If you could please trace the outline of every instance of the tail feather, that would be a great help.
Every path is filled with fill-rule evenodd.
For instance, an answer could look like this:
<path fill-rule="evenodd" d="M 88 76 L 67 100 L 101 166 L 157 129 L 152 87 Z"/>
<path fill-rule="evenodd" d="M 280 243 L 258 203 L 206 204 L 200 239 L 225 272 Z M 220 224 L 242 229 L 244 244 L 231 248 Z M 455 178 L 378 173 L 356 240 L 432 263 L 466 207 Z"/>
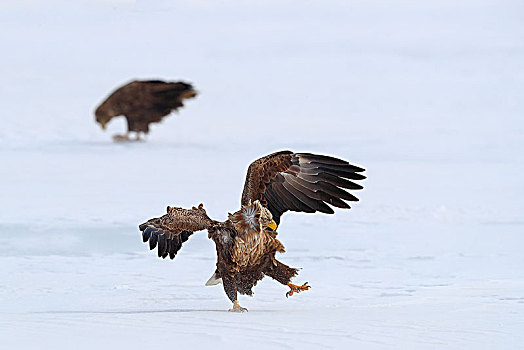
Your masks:
<path fill-rule="evenodd" d="M 218 271 L 215 271 L 205 284 L 205 286 L 212 286 L 217 285 L 222 283 L 222 279 L 218 273 Z"/>

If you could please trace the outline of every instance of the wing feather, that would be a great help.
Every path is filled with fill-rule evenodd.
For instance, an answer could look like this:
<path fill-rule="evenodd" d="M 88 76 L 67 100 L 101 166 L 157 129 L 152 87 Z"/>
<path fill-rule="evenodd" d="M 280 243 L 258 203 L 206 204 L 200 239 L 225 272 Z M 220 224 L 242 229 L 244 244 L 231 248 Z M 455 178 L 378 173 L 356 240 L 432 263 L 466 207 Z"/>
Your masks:
<path fill-rule="evenodd" d="M 285 212 L 287 209 L 287 207 L 281 198 L 275 192 L 272 186 L 268 186 L 265 192 L 265 197 L 266 195 L 268 206 L 268 210 L 270 205 L 280 212 Z"/>
<path fill-rule="evenodd" d="M 350 207 L 346 201 L 358 201 L 358 198 L 346 190 L 361 190 L 363 186 L 355 182 L 366 178 L 362 173 L 365 169 L 335 157 L 308 153 L 294 153 L 290 151 L 280 151 L 256 160 L 249 165 L 241 201 L 242 205 L 247 205 L 253 201 L 258 200 L 270 210 L 277 224 L 282 214 L 288 210 L 300 212 L 314 212 L 318 211 L 333 214 L 333 210 L 330 206 L 349 209 Z"/>
<path fill-rule="evenodd" d="M 344 165 L 348 166 L 348 165 L 356 169 L 356 171 L 365 171 L 365 169 L 349 164 L 347 161 L 343 160 L 333 157 L 324 155 L 320 155 L 308 153 L 299 153 L 300 158 L 305 162 L 320 162 L 324 164 L 340 165 Z"/>
<path fill-rule="evenodd" d="M 291 175 L 285 174 L 285 177 L 288 184 L 296 189 L 300 195 L 297 197 L 303 202 L 308 204 L 308 206 L 314 210 L 311 212 L 319 211 L 325 213 L 332 214 L 333 210 L 328 206 L 311 190 L 297 181 L 296 178 Z"/>
<path fill-rule="evenodd" d="M 303 192 L 305 197 L 309 198 L 310 200 L 315 201 L 316 205 L 315 209 L 321 212 L 329 214 L 334 214 L 334 210 L 324 203 L 324 201 L 329 202 L 330 197 L 326 194 L 321 192 L 315 192 L 315 188 L 311 189 L 308 184 L 301 183 L 297 180 L 301 180 L 290 176 L 286 180 L 293 186 L 299 188 Z"/>
<path fill-rule="evenodd" d="M 364 188 L 360 185 L 346 179 L 332 175 L 328 173 L 321 173 L 314 175 L 310 175 L 303 173 L 297 173 L 297 177 L 306 181 L 314 183 L 321 181 L 327 182 L 335 186 L 336 186 L 348 189 L 359 190 Z"/>
<path fill-rule="evenodd" d="M 214 222 L 207 215 L 201 204 L 198 208 L 194 207 L 191 210 L 174 207 L 167 207 L 167 214 L 157 218 L 151 219 L 139 226 L 140 231 L 142 231 L 142 239 L 144 243 L 148 241 L 150 250 L 157 248 L 157 256 L 163 258 L 170 257 L 170 259 L 174 259 L 177 253 L 181 248 L 183 242 L 187 241 L 194 232 L 210 228 Z"/>
<path fill-rule="evenodd" d="M 277 195 L 282 199 L 285 205 L 288 210 L 301 211 L 301 207 L 300 209 L 298 202 L 300 202 L 286 190 L 282 184 L 283 183 L 273 183 L 272 187 Z"/>
<path fill-rule="evenodd" d="M 314 203 L 314 201 L 310 201 L 310 198 L 309 198 L 302 192 L 294 187 L 287 181 L 282 183 L 282 186 L 295 198 L 296 198 L 300 211 L 302 211 L 310 213 L 314 213 L 316 210 L 316 206 Z"/>

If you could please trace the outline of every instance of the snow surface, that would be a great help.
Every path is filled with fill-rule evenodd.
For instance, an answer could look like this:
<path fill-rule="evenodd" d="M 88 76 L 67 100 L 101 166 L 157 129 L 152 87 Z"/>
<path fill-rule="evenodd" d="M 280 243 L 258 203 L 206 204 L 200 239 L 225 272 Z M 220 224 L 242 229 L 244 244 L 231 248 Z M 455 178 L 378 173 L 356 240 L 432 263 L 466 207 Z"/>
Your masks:
<path fill-rule="evenodd" d="M 0 161 L 0 343 L 1 349 L 129 349 L 190 346 L 227 348 L 486 349 L 524 349 L 523 161 L 524 5 L 521 1 L 241 1 L 142 2 L 101 0 L 72 2 L 3 0 L 0 4 L 0 94 L 1 98 Z M 222 220 L 238 207 L 245 172 L 250 160 L 280 149 L 333 154 L 365 167 L 368 178 L 353 209 L 331 215 L 286 214 L 278 231 L 288 252 L 279 259 L 302 270 L 296 282 L 310 282 L 312 290 L 286 299 L 286 288 L 267 278 L 254 289 L 255 298 L 240 297 L 240 303 L 251 311 L 245 315 L 225 312 L 231 306 L 221 287 L 203 287 L 215 266 L 214 244 L 202 233 L 190 238 L 174 261 L 159 260 L 142 242 L 136 225 L 163 212 L 168 204 L 188 207 L 203 202 L 211 218 Z M 114 120 L 105 134 L 94 122 L 93 109 L 113 88 L 133 78 L 183 79 L 194 83 L 201 95 L 153 130 L 147 143 L 113 144 L 109 135 L 124 131 L 124 120 Z"/>

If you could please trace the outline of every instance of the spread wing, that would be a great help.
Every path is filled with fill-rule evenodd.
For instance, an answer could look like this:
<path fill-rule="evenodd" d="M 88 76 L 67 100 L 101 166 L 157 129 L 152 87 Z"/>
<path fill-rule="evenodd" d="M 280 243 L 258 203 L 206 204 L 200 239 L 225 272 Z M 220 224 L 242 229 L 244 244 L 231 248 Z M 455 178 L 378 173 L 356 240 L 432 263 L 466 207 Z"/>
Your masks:
<path fill-rule="evenodd" d="M 288 210 L 292 211 L 313 213 L 317 211 L 330 214 L 335 213 L 328 204 L 341 208 L 350 208 L 346 201 L 358 201 L 357 197 L 345 190 L 361 190 L 362 186 L 354 182 L 367 178 L 360 173 L 366 169 L 350 164 L 346 161 L 328 156 L 306 153 L 294 153 L 290 151 L 280 151 L 258 159 L 249 166 L 242 195 L 242 205 L 248 205 L 250 201 L 259 200 L 272 214 L 275 221 L 279 223 L 281 215 Z"/>
<path fill-rule="evenodd" d="M 166 258 L 169 254 L 170 259 L 174 259 L 181 247 L 183 242 L 187 241 L 190 236 L 196 231 L 204 230 L 210 228 L 214 222 L 207 215 L 201 203 L 198 208 L 194 207 L 190 210 L 177 207 L 167 207 L 167 214 L 160 217 L 151 219 L 139 226 L 144 243 L 149 241 L 149 247 L 151 251 L 158 246 L 158 257 Z"/>

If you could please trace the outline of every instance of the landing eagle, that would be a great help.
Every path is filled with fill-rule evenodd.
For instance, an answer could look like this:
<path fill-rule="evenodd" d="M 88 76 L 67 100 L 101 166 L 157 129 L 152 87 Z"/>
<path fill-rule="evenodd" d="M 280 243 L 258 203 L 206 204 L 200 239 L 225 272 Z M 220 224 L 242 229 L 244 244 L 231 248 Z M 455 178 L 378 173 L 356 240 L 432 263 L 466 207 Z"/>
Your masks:
<path fill-rule="evenodd" d="M 196 97 L 197 93 L 190 84 L 183 82 L 166 82 L 158 80 L 151 80 L 149 81 L 133 81 L 119 88 L 98 106 L 95 112 L 96 120 L 101 126 L 105 130 L 107 123 L 114 117 L 122 115 L 126 117 L 128 129 L 127 135 L 117 135 L 114 137 L 115 141 L 120 141 L 129 140 L 129 136 L 130 132 L 136 132 L 136 140 L 140 140 L 140 133 L 149 133 L 149 123 L 159 123 L 163 118 L 184 105 L 182 100 Z"/>
<path fill-rule="evenodd" d="M 182 244 L 196 231 L 207 230 L 209 238 L 215 242 L 217 254 L 216 270 L 206 285 L 216 284 L 222 282 L 226 294 L 233 304 L 231 311 L 240 312 L 248 311 L 237 303 L 237 293 L 248 295 L 252 295 L 252 289 L 264 276 L 268 276 L 290 288 L 286 296 L 309 289 L 307 282 L 302 285 L 293 285 L 290 280 L 297 275 L 298 269 L 287 266 L 275 258 L 276 252 L 285 253 L 285 248 L 277 238 L 277 226 L 283 213 L 290 211 L 313 213 L 318 212 L 333 214 L 334 210 L 330 206 L 347 209 L 351 208 L 346 201 L 358 201 L 357 197 L 343 189 L 358 190 L 364 188 L 355 182 L 367 178 L 361 174 L 365 169 L 351 164 L 343 160 L 329 156 L 306 153 L 294 153 L 290 151 L 280 151 L 258 159 L 249 165 L 241 200 L 241 209 L 228 216 L 228 220 L 221 222 L 210 219 L 202 205 L 188 209 L 168 206 L 166 215 L 151 219 L 139 226 L 144 242 L 149 242 L 150 251 L 157 247 L 158 257 L 174 259 Z"/>

